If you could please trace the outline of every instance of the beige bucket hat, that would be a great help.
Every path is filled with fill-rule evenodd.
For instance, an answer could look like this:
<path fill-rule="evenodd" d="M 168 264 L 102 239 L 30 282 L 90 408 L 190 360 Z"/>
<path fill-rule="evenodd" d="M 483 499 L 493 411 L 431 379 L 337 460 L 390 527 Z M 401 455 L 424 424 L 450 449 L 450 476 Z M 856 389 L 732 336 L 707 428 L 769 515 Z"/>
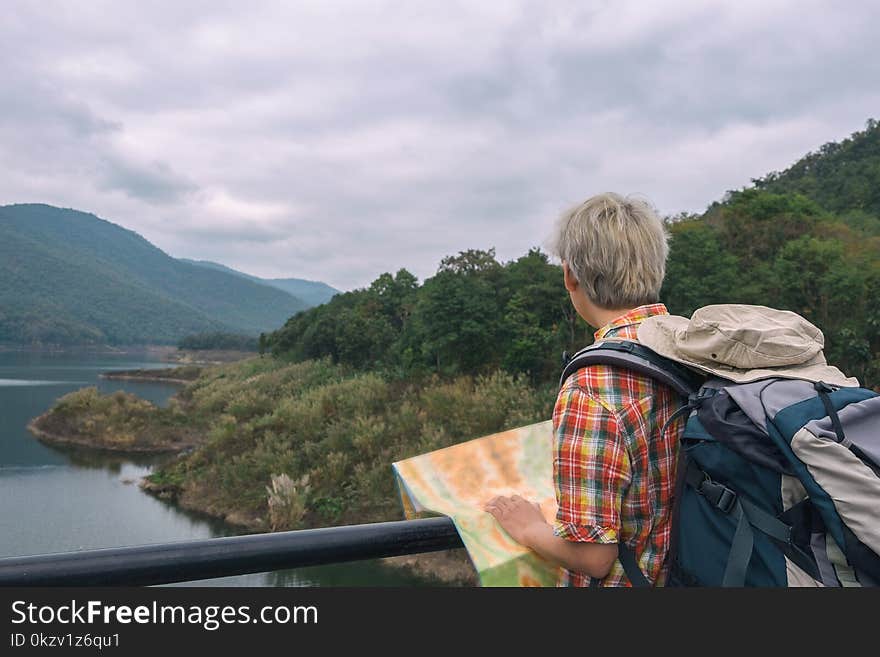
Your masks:
<path fill-rule="evenodd" d="M 695 311 L 691 319 L 670 315 L 653 316 L 642 322 L 638 330 L 638 341 L 663 356 L 710 374 L 740 383 L 775 377 L 820 381 L 841 386 L 859 386 L 858 380 L 827 364 L 823 353 L 824 337 L 821 330 L 796 313 L 761 306 L 737 304 L 718 304 L 703 307 Z"/>

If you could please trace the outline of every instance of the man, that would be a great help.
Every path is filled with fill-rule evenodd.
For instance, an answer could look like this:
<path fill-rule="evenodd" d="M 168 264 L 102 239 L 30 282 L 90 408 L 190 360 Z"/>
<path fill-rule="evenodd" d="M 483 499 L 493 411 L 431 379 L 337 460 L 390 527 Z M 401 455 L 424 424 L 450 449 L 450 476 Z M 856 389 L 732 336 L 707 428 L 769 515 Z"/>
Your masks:
<path fill-rule="evenodd" d="M 553 525 L 546 523 L 538 506 L 518 496 L 493 498 L 485 508 L 515 540 L 560 566 L 560 586 L 631 586 L 618 557 L 621 544 L 626 544 L 648 582 L 661 586 L 665 577 L 664 560 L 669 547 L 671 512 L 678 438 L 684 420 L 676 420 L 662 436 L 661 429 L 679 405 L 675 392 L 643 375 L 608 365 L 591 365 L 572 374 L 561 387 L 553 413 L 555 444 L 553 468 L 558 511 Z M 594 339 L 615 338 L 636 340 L 638 326 L 647 317 L 669 314 L 659 298 L 668 252 L 668 235 L 661 219 L 647 203 L 607 192 L 591 198 L 563 215 L 558 224 L 552 249 L 562 261 L 564 283 L 576 311 L 590 325 L 598 328 Z"/>

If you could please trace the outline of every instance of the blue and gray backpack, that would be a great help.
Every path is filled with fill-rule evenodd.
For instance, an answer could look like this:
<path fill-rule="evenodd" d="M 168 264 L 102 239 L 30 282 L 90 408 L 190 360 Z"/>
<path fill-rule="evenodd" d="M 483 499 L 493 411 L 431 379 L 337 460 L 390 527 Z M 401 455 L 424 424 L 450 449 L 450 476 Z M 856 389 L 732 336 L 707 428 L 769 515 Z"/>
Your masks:
<path fill-rule="evenodd" d="M 635 370 L 674 388 L 682 398 L 682 407 L 663 428 L 665 432 L 676 416 L 688 415 L 680 441 L 667 586 L 875 586 L 880 584 L 880 395 L 866 388 L 842 387 L 798 379 L 768 378 L 741 384 L 715 377 L 707 378 L 634 342 L 605 340 L 585 348 L 566 361 L 560 384 L 577 369 L 599 363 Z M 650 584 L 639 570 L 630 546 L 620 544 L 620 561 L 634 586 Z"/>

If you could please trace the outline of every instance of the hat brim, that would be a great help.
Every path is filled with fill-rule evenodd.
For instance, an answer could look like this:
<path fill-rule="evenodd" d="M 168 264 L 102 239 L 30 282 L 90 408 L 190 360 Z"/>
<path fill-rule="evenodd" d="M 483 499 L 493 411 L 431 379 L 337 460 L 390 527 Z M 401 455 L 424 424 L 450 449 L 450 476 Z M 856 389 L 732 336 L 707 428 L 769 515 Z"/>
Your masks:
<path fill-rule="evenodd" d="M 821 352 L 815 357 L 802 365 L 793 366 L 760 368 L 743 370 L 722 364 L 699 362 L 681 352 L 679 345 L 682 336 L 690 321 L 684 317 L 672 315 L 652 316 L 640 324 L 638 331 L 638 341 L 658 354 L 699 371 L 739 383 L 747 383 L 762 379 L 775 377 L 806 380 L 816 382 L 820 381 L 844 387 L 856 387 L 860 385 L 856 378 L 847 376 L 836 367 L 827 365 Z"/>

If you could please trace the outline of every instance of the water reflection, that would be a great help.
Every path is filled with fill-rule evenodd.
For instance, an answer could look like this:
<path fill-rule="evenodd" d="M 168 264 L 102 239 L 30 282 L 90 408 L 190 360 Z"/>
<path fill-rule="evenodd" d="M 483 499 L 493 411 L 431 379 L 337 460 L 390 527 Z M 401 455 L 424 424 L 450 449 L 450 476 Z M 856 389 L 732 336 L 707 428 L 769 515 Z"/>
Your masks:
<path fill-rule="evenodd" d="M 175 455 L 171 454 L 139 453 L 135 452 L 123 454 L 106 451 L 89 449 L 81 446 L 53 444 L 44 443 L 49 449 L 65 457 L 69 464 L 77 467 L 104 470 L 113 473 L 119 473 L 124 465 L 131 464 L 143 467 L 147 469 L 153 469 L 173 459 Z"/>

